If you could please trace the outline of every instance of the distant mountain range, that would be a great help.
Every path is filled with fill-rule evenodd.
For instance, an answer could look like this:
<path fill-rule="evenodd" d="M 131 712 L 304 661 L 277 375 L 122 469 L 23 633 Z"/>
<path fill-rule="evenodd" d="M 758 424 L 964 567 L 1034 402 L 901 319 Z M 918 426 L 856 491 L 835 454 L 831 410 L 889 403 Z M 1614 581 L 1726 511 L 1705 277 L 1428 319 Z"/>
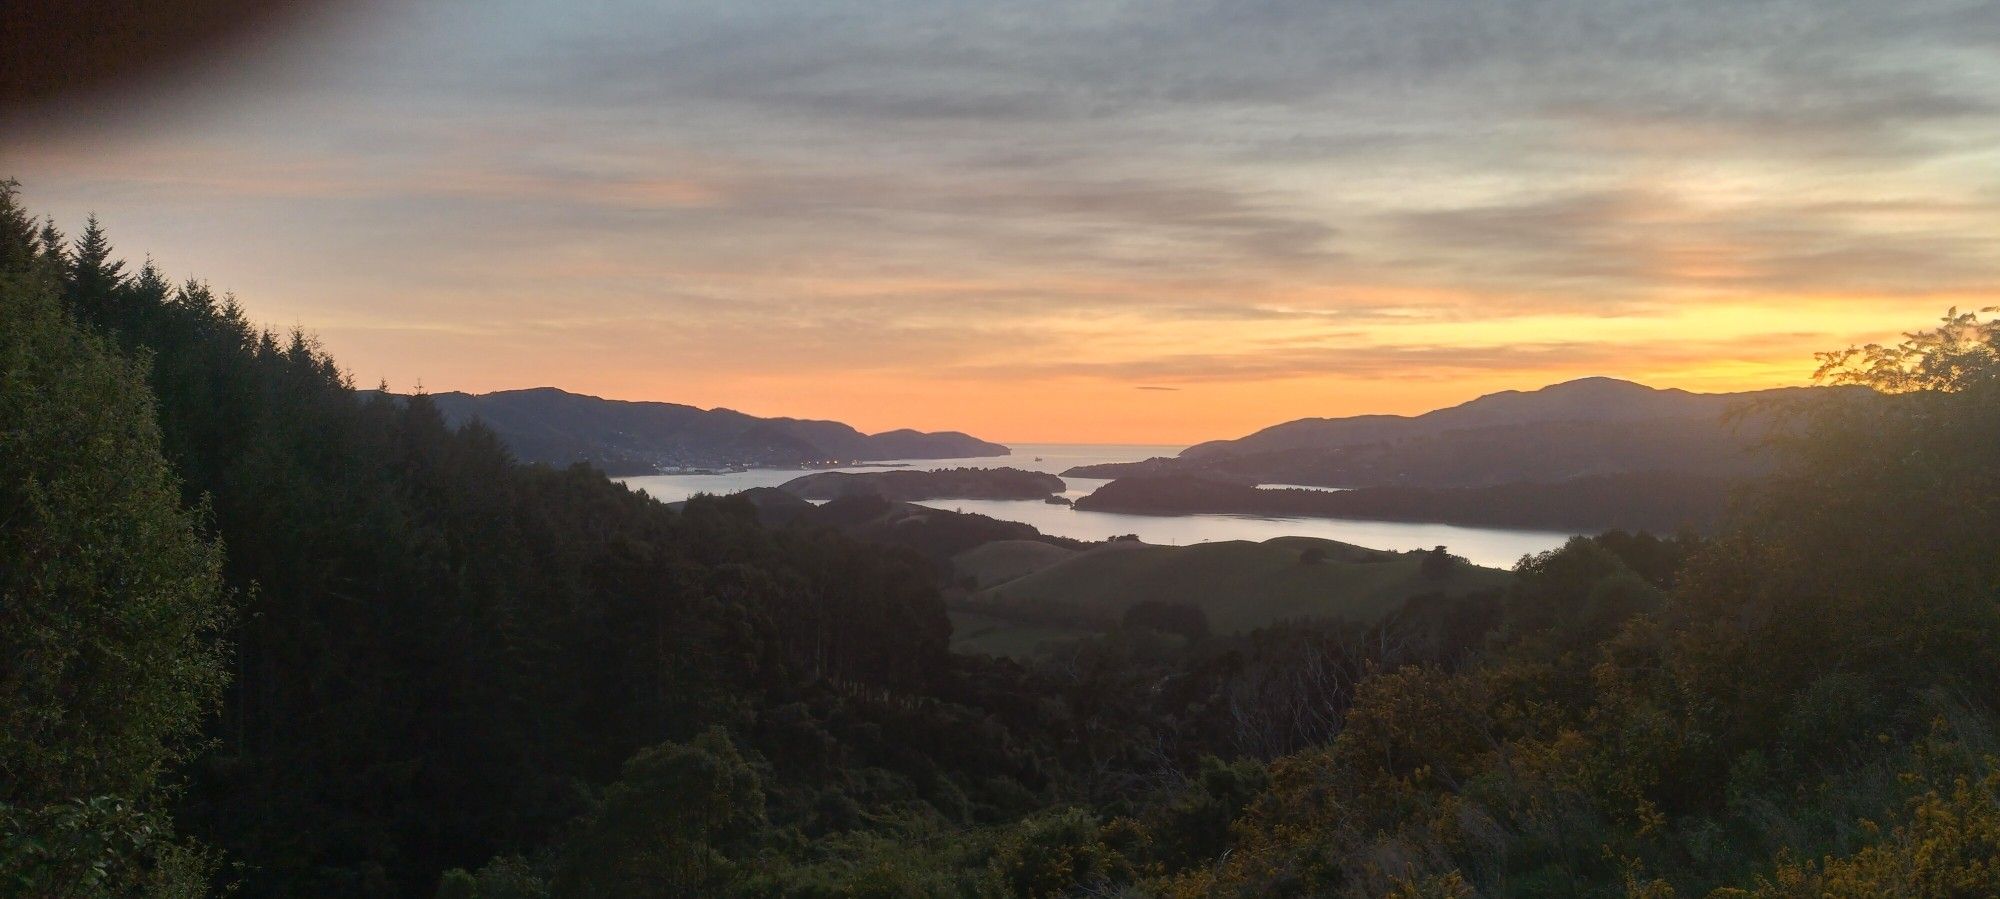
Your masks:
<path fill-rule="evenodd" d="M 914 459 L 950 459 L 1008 455 L 1008 447 L 955 432 L 926 432 L 904 429 L 869 435 L 836 421 L 757 417 L 727 409 L 706 409 L 673 403 L 611 400 L 544 387 L 474 395 L 460 392 L 430 394 L 430 398 L 454 426 L 477 419 L 494 431 L 520 460 L 563 465 L 585 460 L 613 475 L 646 474 L 668 468 L 750 466 L 789 467 L 824 463 Z"/>
<path fill-rule="evenodd" d="M 1416 416 L 1377 415 L 1302 419 L 1272 426 L 1242 438 L 1197 444 L 1174 458 L 1074 468 L 1064 474 L 1077 477 L 1193 475 L 1254 483 L 1349 487 L 1393 486 L 1476 487 L 1653 472 L 1736 478 L 1755 474 L 1769 464 L 1759 447 L 1773 425 L 1772 405 L 1824 388 L 1788 388 L 1738 393 L 1701 394 L 1600 377 L 1569 381 L 1533 391 L 1506 391 Z"/>

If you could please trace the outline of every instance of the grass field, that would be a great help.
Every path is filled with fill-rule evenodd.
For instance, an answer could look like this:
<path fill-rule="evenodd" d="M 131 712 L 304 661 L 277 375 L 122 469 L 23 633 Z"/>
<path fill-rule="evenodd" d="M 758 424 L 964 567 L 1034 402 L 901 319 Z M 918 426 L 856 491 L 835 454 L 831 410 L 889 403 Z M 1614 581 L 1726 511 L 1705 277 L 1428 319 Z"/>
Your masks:
<path fill-rule="evenodd" d="M 1029 658 L 1046 645 L 1089 636 L 1092 631 L 1050 623 L 1027 622 L 964 609 L 953 609 L 948 612 L 953 628 L 952 651 L 1018 658 Z"/>
<path fill-rule="evenodd" d="M 1052 637 L 1037 631 L 1075 635 L 1075 626 L 1059 624 L 1084 620 L 1116 621 L 1133 603 L 1156 600 L 1201 608 L 1217 634 L 1241 633 L 1285 619 L 1334 618 L 1372 623 L 1411 597 L 1427 593 L 1462 594 L 1508 583 L 1511 573 L 1459 563 L 1438 577 L 1422 573 L 1423 554 L 1380 551 L 1315 538 L 1285 537 L 1262 542 L 1232 541 L 1174 547 L 1118 542 L 1062 557 L 1020 548 L 996 548 L 968 562 L 965 571 L 982 571 L 997 578 L 968 598 L 980 611 L 966 615 L 979 634 L 956 640 L 967 649 L 1017 656 Z M 1000 575 L 1026 562 L 1039 563 L 1032 572 L 997 580 Z"/>
<path fill-rule="evenodd" d="M 987 543 L 954 557 L 952 561 L 955 573 L 960 580 L 969 579 L 973 584 L 973 589 L 986 589 L 1041 570 L 1077 555 L 1079 551 L 1030 540 L 998 540 Z"/>

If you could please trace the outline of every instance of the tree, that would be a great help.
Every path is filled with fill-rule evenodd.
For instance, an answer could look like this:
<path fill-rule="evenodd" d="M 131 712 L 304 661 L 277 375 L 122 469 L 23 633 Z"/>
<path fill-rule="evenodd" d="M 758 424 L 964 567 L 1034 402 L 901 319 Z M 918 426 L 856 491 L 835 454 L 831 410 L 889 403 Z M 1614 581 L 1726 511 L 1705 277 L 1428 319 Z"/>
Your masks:
<path fill-rule="evenodd" d="M 1815 573 L 1825 583 L 1846 587 L 1867 583 L 1902 592 L 1917 584 L 1947 584 L 1954 591 L 2000 588 L 2000 558 L 1991 552 L 1990 535 L 2000 523 L 2000 511 L 1989 500 L 2000 491 L 2000 325 L 2000 320 L 1951 310 L 1935 328 L 1912 332 L 1894 346 L 1871 345 L 1822 354 L 1819 379 L 1843 386 L 1792 410 L 1796 425 L 1779 439 L 1788 464 L 1759 488 L 1752 509 L 1752 530 L 1816 560 Z"/>
<path fill-rule="evenodd" d="M 35 221 L 14 200 L 19 183 L 9 179 L 0 181 L 0 272 L 26 273 L 39 266 L 41 251 Z"/>
<path fill-rule="evenodd" d="M 1132 860 L 1144 846 L 1144 835 L 1132 821 L 1121 819 L 1102 823 L 1096 815 L 1083 809 L 1070 808 L 1046 812 L 1023 819 L 1006 830 L 988 866 L 1005 895 L 1033 898 L 1107 894 L 1119 883 L 1130 883 L 1138 872 Z"/>
<path fill-rule="evenodd" d="M 1437 580 L 1448 576 L 1454 568 L 1457 561 L 1448 551 L 1447 547 L 1441 545 L 1423 553 L 1423 557 L 1419 567 L 1420 574 L 1427 579 Z"/>
<path fill-rule="evenodd" d="M 725 730 L 713 728 L 686 744 L 668 743 L 643 750 L 625 764 L 622 778 L 607 789 L 602 805 L 584 823 L 578 836 L 569 843 L 554 885 L 557 896 L 672 896 L 711 893 L 737 876 L 737 865 L 732 856 L 764 823 L 764 796 L 758 774 L 738 752 Z"/>
<path fill-rule="evenodd" d="M 109 318 L 115 311 L 109 304 L 115 301 L 117 288 L 125 282 L 122 260 L 112 259 L 112 247 L 99 221 L 93 214 L 88 218 L 84 232 L 74 243 L 69 259 L 69 297 L 72 305 L 98 306 L 88 310 L 91 316 Z"/>
<path fill-rule="evenodd" d="M 173 839 L 158 808 L 163 774 L 190 757 L 201 722 L 216 706 L 226 673 L 219 635 L 230 614 L 220 580 L 221 548 L 201 536 L 165 460 L 142 367 L 124 360 L 61 313 L 51 263 L 25 234 L 11 184 L 0 187 L 0 367 L 0 647 L 0 816 L 10 837 L 0 849 L 0 877 L 37 895 L 102 895 L 199 890 L 202 874 L 197 854 Z"/>
<path fill-rule="evenodd" d="M 45 220 L 38 234 L 39 251 L 42 259 L 54 272 L 66 274 L 68 270 L 67 238 L 56 226 L 53 220 Z"/>
<path fill-rule="evenodd" d="M 1872 344 L 1816 354 L 1821 364 L 1814 378 L 1836 384 L 1864 386 L 1884 394 L 1957 393 L 2000 382 L 2000 319 L 1981 320 L 1975 311 L 1948 310 L 1936 328 L 1905 333 L 1903 342 L 1893 345 Z M 1979 311 L 2000 313 L 2000 306 Z"/>

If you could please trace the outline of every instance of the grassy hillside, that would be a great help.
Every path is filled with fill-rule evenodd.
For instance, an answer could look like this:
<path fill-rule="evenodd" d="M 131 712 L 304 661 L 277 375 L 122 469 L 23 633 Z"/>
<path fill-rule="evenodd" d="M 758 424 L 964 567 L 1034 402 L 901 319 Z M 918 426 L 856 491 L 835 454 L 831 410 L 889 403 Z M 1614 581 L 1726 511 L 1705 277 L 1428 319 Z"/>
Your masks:
<path fill-rule="evenodd" d="M 1110 628 L 1133 605 L 1146 599 L 1201 608 L 1216 634 L 1241 633 L 1285 619 L 1332 618 L 1366 623 L 1376 621 L 1411 597 L 1429 593 L 1459 595 L 1505 584 L 1513 575 L 1459 561 L 1426 572 L 1425 553 L 1380 551 L 1315 538 L 1285 537 L 1262 542 L 1230 541 L 1176 547 L 1119 541 L 1060 558 L 1053 553 L 994 543 L 955 558 L 959 571 L 985 587 L 956 603 L 954 649 L 1016 655 L 1035 645 L 1030 634 L 1007 632 L 1005 622 L 1025 630 L 1064 632 Z M 1036 570 L 1010 577 L 1010 572 L 1032 567 Z"/>
<path fill-rule="evenodd" d="M 1031 658 L 1046 646 L 1068 642 L 1092 636 L 1099 631 L 1078 626 L 998 615 L 956 607 L 947 612 L 953 627 L 952 648 L 955 652 L 1021 659 Z"/>
<path fill-rule="evenodd" d="M 952 563 L 955 580 L 975 590 L 987 589 L 1044 569 L 1077 555 L 1079 551 L 1034 540 L 995 540 L 954 556 Z"/>

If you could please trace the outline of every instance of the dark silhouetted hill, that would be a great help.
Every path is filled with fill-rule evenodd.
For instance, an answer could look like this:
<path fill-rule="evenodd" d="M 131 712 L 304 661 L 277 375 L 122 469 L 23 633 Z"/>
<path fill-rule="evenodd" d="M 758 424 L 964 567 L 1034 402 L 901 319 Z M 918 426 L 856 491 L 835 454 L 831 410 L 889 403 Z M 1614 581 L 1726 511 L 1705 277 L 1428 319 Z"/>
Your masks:
<path fill-rule="evenodd" d="M 434 394 L 430 397 L 453 426 L 477 419 L 493 430 L 522 461 L 564 465 L 585 460 L 614 475 L 644 474 L 675 467 L 778 466 L 894 459 L 944 459 L 1007 455 L 1009 448 L 955 432 L 921 432 L 903 429 L 868 435 L 840 422 L 786 418 L 761 418 L 727 409 L 706 409 L 673 403 L 609 400 L 545 387 L 474 395 L 458 392 Z"/>
<path fill-rule="evenodd" d="M 1772 425 L 1769 406 L 1806 395 L 1811 388 L 1788 388 L 1740 393 L 1699 394 L 1677 389 L 1657 389 L 1611 378 L 1586 378 L 1527 392 L 1507 391 L 1417 416 L 1375 415 L 1304 419 L 1277 425 L 1236 440 L 1213 441 L 1188 448 L 1178 457 L 1072 469 L 1064 474 L 1083 478 L 1183 474 L 1256 483 L 1343 486 L 1481 487 L 1521 482 L 1550 482 L 1642 472 L 1665 472 L 1736 479 L 1764 472 L 1769 464 L 1760 448 Z"/>
<path fill-rule="evenodd" d="M 1442 568 L 1425 569 L 1429 551 L 1390 552 L 1309 537 L 1281 537 L 1262 542 L 1222 541 L 1184 546 L 1161 546 L 1132 541 L 1101 542 L 1078 551 L 1019 543 L 989 543 L 954 559 L 961 576 L 971 578 L 979 589 L 952 603 L 956 650 L 1027 658 L 1052 644 L 1111 629 L 1136 605 L 1151 603 L 1194 610 L 1220 634 L 1239 634 L 1285 621 L 1328 619 L 1364 623 L 1378 621 L 1420 595 L 1463 596 L 1508 585 L 1512 575 L 1447 556 Z"/>

